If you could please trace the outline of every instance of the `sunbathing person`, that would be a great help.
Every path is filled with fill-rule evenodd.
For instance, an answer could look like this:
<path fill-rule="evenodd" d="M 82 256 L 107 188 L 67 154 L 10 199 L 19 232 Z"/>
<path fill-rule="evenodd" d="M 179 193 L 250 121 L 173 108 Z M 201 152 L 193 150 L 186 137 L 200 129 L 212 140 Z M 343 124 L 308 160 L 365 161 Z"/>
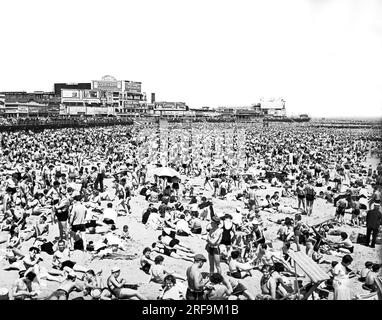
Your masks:
<path fill-rule="evenodd" d="M 147 300 L 146 297 L 139 293 L 137 290 L 131 289 L 131 286 L 127 285 L 125 279 L 119 278 L 120 274 L 120 267 L 113 267 L 111 271 L 111 275 L 107 278 L 107 284 L 108 290 L 104 290 L 101 297 L 102 300 L 109 300 L 114 296 L 118 299 L 127 299 L 136 298 L 140 300 Z"/>
<path fill-rule="evenodd" d="M 161 235 L 157 237 L 160 243 L 166 246 L 189 253 L 193 253 L 193 250 L 189 247 L 182 243 L 181 243 L 179 239 L 176 239 L 169 236 L 165 236 Z"/>
<path fill-rule="evenodd" d="M 148 247 L 147 247 L 143 250 L 143 254 L 141 257 L 140 262 L 141 268 L 146 274 L 150 274 L 150 269 L 154 262 L 154 260 L 152 260 L 150 255 L 151 253 L 151 249 Z"/>
<path fill-rule="evenodd" d="M 353 243 L 351 241 L 348 237 L 348 234 L 345 232 L 341 232 L 340 237 L 341 235 L 341 240 L 337 242 L 328 241 L 328 243 L 331 247 L 340 251 L 344 253 L 353 253 L 354 247 Z"/>
<path fill-rule="evenodd" d="M 371 273 L 371 271 L 373 264 L 372 262 L 368 261 L 365 264 L 365 268 L 362 269 L 360 273 L 360 276 L 359 281 L 364 282 L 365 282 L 367 276 L 370 271 Z"/>
<path fill-rule="evenodd" d="M 161 243 L 157 242 L 152 244 L 152 250 L 158 253 L 160 253 L 171 257 L 177 259 L 184 259 L 184 260 L 193 262 L 193 260 L 194 254 L 184 252 L 174 248 L 170 248 L 165 245 Z"/>
<path fill-rule="evenodd" d="M 176 278 L 184 281 L 187 279 L 186 278 L 178 274 L 173 271 L 166 269 L 162 264 L 164 260 L 164 256 L 158 255 L 154 260 L 155 265 L 152 265 L 151 270 L 150 268 L 151 281 L 162 284 L 164 283 L 164 279 L 168 274 L 172 275 Z"/>
<path fill-rule="evenodd" d="M 69 300 L 69 296 L 71 292 L 76 291 L 80 292 L 84 291 L 84 286 L 77 282 L 77 276 L 73 270 L 71 270 L 71 271 L 67 273 L 65 280 L 60 284 L 59 288 L 46 298 L 46 300 Z"/>
<path fill-rule="evenodd" d="M 264 265 L 261 270 L 263 274 L 263 275 L 260 281 L 261 293 L 261 294 L 256 297 L 256 299 L 261 300 L 276 300 L 276 295 L 277 285 L 275 280 L 271 275 L 271 267 L 268 265 Z"/>
<path fill-rule="evenodd" d="M 378 276 L 379 271 L 381 267 L 381 264 L 373 264 L 373 265 L 370 272 L 367 275 L 365 280 L 365 284 L 362 287 L 362 288 L 373 292 L 376 291 L 377 291 L 377 286 L 376 279 Z"/>
<path fill-rule="evenodd" d="M 79 272 L 86 273 L 88 269 L 82 266 L 75 264 L 77 263 L 71 260 L 71 256 L 69 248 L 67 248 L 64 240 L 59 240 L 57 244 L 57 249 L 54 254 L 53 257 L 52 263 L 53 267 L 54 268 L 49 271 L 49 274 L 55 275 L 62 276 L 64 275 L 63 271 L 65 267 L 68 267 L 72 269 L 77 272 Z"/>
<path fill-rule="evenodd" d="M 179 287 L 179 285 L 176 281 L 175 277 L 172 275 L 167 275 L 164 279 L 164 287 L 159 296 L 158 295 L 158 300 L 184 300 L 184 292 L 183 288 Z"/>
<path fill-rule="evenodd" d="M 25 236 L 24 237 L 24 241 L 28 241 L 30 239 L 34 237 L 36 238 L 49 233 L 49 225 L 47 221 L 47 217 L 45 215 L 41 215 L 38 222 L 36 222 L 36 224 L 32 226 L 32 230 L 28 232 L 29 233 Z"/>
<path fill-rule="evenodd" d="M 15 300 L 24 300 L 33 299 L 37 298 L 37 297 L 39 293 L 35 290 L 33 290 L 32 285 L 33 282 L 36 278 L 36 274 L 31 271 L 27 273 L 23 272 L 22 272 L 24 275 L 15 281 L 12 291 L 12 295 Z"/>
<path fill-rule="evenodd" d="M 84 295 L 89 295 L 96 299 L 100 298 L 102 294 L 103 290 L 108 290 L 108 289 L 104 287 L 102 279 L 98 276 L 100 276 L 102 272 L 102 270 L 96 274 L 93 269 L 89 269 L 85 274 L 83 278 L 84 284 Z"/>
<path fill-rule="evenodd" d="M 256 267 L 252 264 L 247 262 L 248 263 L 243 263 L 238 261 L 238 260 L 240 256 L 240 252 L 238 251 L 232 251 L 231 254 L 231 258 L 229 261 L 229 265 L 230 275 L 235 278 L 238 279 L 242 279 L 246 277 L 247 276 L 252 276 L 252 272 L 251 271 Z"/>
<path fill-rule="evenodd" d="M 224 282 L 224 278 L 218 273 L 212 273 L 210 276 L 210 282 L 207 286 L 206 284 L 205 293 L 205 298 L 208 300 L 227 300 L 230 295 L 231 295 L 233 291 L 231 286 L 229 282 Z"/>

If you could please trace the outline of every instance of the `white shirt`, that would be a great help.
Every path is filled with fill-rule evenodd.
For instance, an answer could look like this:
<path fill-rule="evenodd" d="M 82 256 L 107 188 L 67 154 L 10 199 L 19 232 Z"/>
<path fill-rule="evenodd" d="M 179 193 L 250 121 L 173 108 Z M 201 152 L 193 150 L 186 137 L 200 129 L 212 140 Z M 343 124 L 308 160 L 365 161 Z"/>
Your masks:
<path fill-rule="evenodd" d="M 112 208 L 105 208 L 104 213 L 103 219 L 104 218 L 105 220 L 105 218 L 113 220 L 115 222 L 116 222 L 117 214 L 116 210 Z"/>

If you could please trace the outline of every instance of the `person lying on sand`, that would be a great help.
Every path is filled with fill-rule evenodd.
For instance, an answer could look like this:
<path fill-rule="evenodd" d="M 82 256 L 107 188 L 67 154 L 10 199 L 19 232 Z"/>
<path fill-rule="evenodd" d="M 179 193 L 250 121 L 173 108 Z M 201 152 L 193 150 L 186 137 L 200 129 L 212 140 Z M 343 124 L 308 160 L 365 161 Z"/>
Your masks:
<path fill-rule="evenodd" d="M 66 278 L 60 285 L 58 289 L 56 290 L 45 299 L 48 300 L 69 300 L 69 296 L 71 292 L 76 291 L 80 292 L 84 291 L 84 286 L 77 281 L 77 276 L 73 270 L 71 270 L 71 271 L 67 273 Z"/>
<path fill-rule="evenodd" d="M 183 259 L 187 261 L 193 261 L 193 258 L 194 254 L 187 252 L 182 251 L 178 249 L 172 248 L 162 244 L 163 243 L 156 242 L 158 243 L 152 243 L 152 250 L 158 253 L 160 253 L 171 257 L 177 259 Z"/>
<path fill-rule="evenodd" d="M 186 246 L 183 242 L 182 244 L 179 239 L 176 239 L 166 235 L 166 236 L 161 235 L 159 236 L 158 237 L 159 243 L 160 243 L 166 246 L 189 253 L 193 253 L 193 251 L 190 247 Z"/>

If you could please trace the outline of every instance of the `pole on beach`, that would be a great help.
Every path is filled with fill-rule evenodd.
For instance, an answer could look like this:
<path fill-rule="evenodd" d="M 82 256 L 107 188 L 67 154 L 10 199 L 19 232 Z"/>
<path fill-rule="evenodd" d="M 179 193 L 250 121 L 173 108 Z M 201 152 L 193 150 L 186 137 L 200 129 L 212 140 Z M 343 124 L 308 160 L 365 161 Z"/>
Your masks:
<path fill-rule="evenodd" d="M 297 300 L 300 300 L 300 291 L 297 275 L 297 264 L 295 260 L 294 264 L 295 278 L 295 283 L 297 287 L 297 291 L 298 295 L 297 296 Z"/>

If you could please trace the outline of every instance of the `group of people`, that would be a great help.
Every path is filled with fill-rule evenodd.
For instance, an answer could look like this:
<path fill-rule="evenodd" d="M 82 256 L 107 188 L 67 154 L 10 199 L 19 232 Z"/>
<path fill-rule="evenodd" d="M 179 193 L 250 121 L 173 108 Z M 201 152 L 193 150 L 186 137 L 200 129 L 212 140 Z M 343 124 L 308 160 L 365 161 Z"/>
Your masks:
<path fill-rule="evenodd" d="M 147 231 L 156 233 L 156 241 L 145 244 L 140 261 L 141 271 L 147 274 L 152 282 L 163 286 L 158 299 L 285 299 L 302 298 L 295 291 L 295 283 L 289 279 L 301 277 L 291 266 L 289 250 L 304 251 L 317 263 L 324 263 L 323 252 L 330 250 L 345 254 L 345 261 L 332 268 L 334 298 L 342 297 L 339 277 L 346 277 L 354 247 L 347 233 L 340 230 L 341 241 L 329 241 L 327 235 L 346 225 L 345 213 L 351 213 L 350 225 L 359 228 L 366 226 L 366 245 L 375 248 L 382 219 L 381 209 L 382 163 L 373 168 L 364 164 L 380 145 L 377 132 L 352 130 L 328 131 L 317 129 L 310 131 L 305 127 L 264 128 L 236 123 L 215 124 L 212 128 L 203 123 L 196 123 L 191 126 L 175 123 L 170 129 L 150 124 L 127 127 L 62 129 L 37 132 L 9 132 L 0 134 L 0 247 L 6 270 L 19 270 L 19 276 L 11 291 L 14 299 L 39 298 L 45 281 L 56 281 L 60 286 L 46 299 L 69 299 L 72 292 L 78 291 L 94 299 L 146 299 L 136 284 L 127 282 L 120 277 L 121 267 L 113 267 L 105 283 L 90 262 L 80 266 L 72 254 L 79 249 L 96 257 L 119 254 L 129 261 L 133 242 L 128 225 L 119 222 L 126 217 L 137 215 Z M 332 204 L 336 219 L 317 231 L 303 220 L 316 217 L 314 203 L 319 200 Z M 182 273 L 167 269 L 166 259 L 179 259 L 191 264 Z M 287 216 L 274 222 L 281 225 L 276 238 L 267 234 L 267 222 L 272 215 Z M 260 291 L 256 296 L 244 282 L 245 277 L 253 277 L 261 274 Z M 219 212 L 215 204 L 220 201 L 234 201 L 238 206 L 233 212 Z M 130 204 L 137 197 L 147 204 L 138 214 Z M 150 174 L 160 167 L 171 169 L 169 174 Z M 378 276 L 366 283 L 376 291 Z M 196 244 L 205 243 L 204 254 L 188 241 Z M 202 268 L 208 260 L 209 272 L 202 273 Z M 281 242 L 280 251 L 273 248 L 275 241 Z M 43 255 L 51 258 L 51 264 L 47 267 Z M 295 205 L 286 205 L 286 199 L 295 201 Z"/>

